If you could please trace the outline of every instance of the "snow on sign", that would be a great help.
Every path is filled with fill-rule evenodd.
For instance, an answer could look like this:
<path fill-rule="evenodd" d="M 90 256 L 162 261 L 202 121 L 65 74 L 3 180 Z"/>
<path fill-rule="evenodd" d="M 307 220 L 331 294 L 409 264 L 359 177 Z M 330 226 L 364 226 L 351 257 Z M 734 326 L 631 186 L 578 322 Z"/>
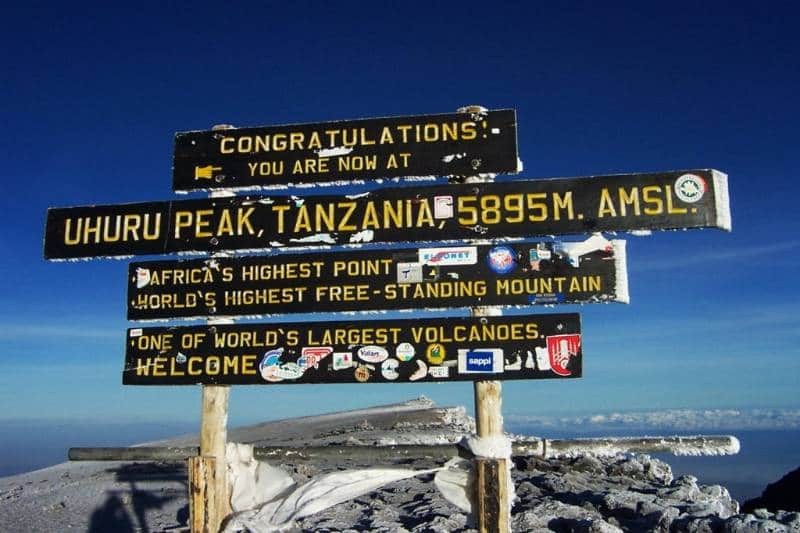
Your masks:
<path fill-rule="evenodd" d="M 517 150 L 516 115 L 514 110 L 481 111 L 477 112 L 403 117 L 393 117 L 321 123 L 178 133 L 175 138 L 173 182 L 175 191 L 284 187 L 288 185 L 324 183 L 397 177 L 461 175 L 517 172 Z"/>
<path fill-rule="evenodd" d="M 135 385 L 228 384 L 381 383 L 568 378 L 580 378 L 582 366 L 580 318 L 578 314 L 547 314 L 509 317 L 412 319 L 378 321 L 216 325 L 208 326 L 141 328 L 128 330 L 123 384 Z"/>
<path fill-rule="evenodd" d="M 726 174 L 713 170 L 684 171 L 473 184 L 455 184 L 418 188 L 389 188 L 354 196 L 312 196 L 301 198 L 282 196 L 252 196 L 67 208 L 51 208 L 48 212 L 45 240 L 45 258 L 62 259 L 143 254 L 163 254 L 184 251 L 196 252 L 336 244 L 444 241 L 590 233 L 594 232 L 696 228 L 731 228 Z"/>
<path fill-rule="evenodd" d="M 135 320 L 321 312 L 384 310 L 485 306 L 523 306 L 554 303 L 627 302 L 628 298 L 624 240 L 608 241 L 598 234 L 578 242 L 533 242 L 496 245 L 467 245 L 385 250 L 351 251 L 131 263 L 128 274 L 128 319 Z"/>

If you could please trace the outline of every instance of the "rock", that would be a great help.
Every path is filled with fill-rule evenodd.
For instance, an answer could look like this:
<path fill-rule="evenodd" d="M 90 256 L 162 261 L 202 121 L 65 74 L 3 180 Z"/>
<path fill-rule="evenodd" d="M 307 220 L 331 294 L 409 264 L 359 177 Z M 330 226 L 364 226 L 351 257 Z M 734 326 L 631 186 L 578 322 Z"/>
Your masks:
<path fill-rule="evenodd" d="M 797 497 L 800 492 L 800 468 L 798 468 L 787 474 L 778 481 L 768 485 L 760 497 L 745 502 L 742 506 L 743 512 L 752 512 L 759 508 L 764 508 L 774 512 L 779 510 L 788 511 L 800 511 L 800 498 Z"/>

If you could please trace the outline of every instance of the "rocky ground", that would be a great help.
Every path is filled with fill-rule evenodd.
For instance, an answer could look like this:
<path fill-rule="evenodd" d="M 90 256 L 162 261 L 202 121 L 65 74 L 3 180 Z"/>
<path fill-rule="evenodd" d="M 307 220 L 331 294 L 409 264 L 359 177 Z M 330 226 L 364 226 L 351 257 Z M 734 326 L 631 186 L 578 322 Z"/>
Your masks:
<path fill-rule="evenodd" d="M 622 531 L 750 532 L 800 531 L 800 514 L 780 511 L 755 510 L 752 514 L 739 514 L 739 506 L 722 486 L 701 486 L 691 475 L 674 479 L 669 465 L 648 456 L 620 456 L 605 458 L 586 456 L 563 459 L 514 458 L 513 476 L 518 497 L 512 512 L 513 531 L 611 532 Z M 26 474 L 0 479 L 0 531 L 185 531 L 188 516 L 185 468 L 183 464 L 90 462 L 64 464 Z M 453 441 L 472 429 L 472 422 L 461 409 L 437 408 L 424 401 L 397 406 L 271 423 L 231 431 L 230 441 L 304 445 L 392 442 Z M 431 474 L 395 483 L 302 520 L 298 525 L 302 531 L 390 531 L 474 531 L 467 516 L 437 493 Z M 352 456 L 331 461 L 281 461 L 278 465 L 300 482 L 322 472 L 378 466 Z M 418 469 L 440 466 L 442 460 L 403 458 L 396 465 Z M 191 445 L 193 436 L 169 441 L 173 445 Z"/>

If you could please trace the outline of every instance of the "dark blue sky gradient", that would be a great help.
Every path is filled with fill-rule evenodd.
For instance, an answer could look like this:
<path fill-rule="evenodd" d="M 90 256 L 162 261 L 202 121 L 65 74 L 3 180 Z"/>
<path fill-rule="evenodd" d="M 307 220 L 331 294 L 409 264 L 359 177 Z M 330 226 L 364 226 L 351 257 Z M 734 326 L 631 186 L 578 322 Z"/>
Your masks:
<path fill-rule="evenodd" d="M 0 267 L 0 404 L 8 417 L 184 419 L 199 416 L 199 389 L 122 387 L 126 260 L 47 264 L 41 257 L 46 207 L 170 199 L 173 133 L 224 123 L 249 126 L 397 115 L 450 112 L 467 103 L 518 110 L 520 152 L 528 178 L 713 167 L 730 174 L 733 233 L 707 230 L 628 238 L 631 304 L 557 308 L 583 313 L 585 378 L 570 382 L 513 382 L 505 386 L 506 411 L 539 413 L 672 407 L 798 406 L 798 299 L 798 133 L 800 79 L 795 4 L 777 2 L 732 6 L 728 3 L 581 3 L 309 2 L 160 2 L 125 6 L 55 3 L 3 8 L 0 18 L 0 152 L 4 191 L 0 198 L 0 242 L 5 255 Z M 443 403 L 471 403 L 471 386 L 413 385 L 236 388 L 232 396 L 231 420 L 256 420 L 401 399 L 424 393 Z"/>

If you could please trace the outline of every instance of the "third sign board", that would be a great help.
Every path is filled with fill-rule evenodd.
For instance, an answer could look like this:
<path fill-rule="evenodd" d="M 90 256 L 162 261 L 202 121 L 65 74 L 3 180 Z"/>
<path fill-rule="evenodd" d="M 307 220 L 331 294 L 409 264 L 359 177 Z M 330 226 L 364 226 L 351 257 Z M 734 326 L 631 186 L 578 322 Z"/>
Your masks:
<path fill-rule="evenodd" d="M 560 303 L 627 302 L 628 294 L 624 240 L 608 241 L 598 234 L 579 242 L 535 242 L 431 247 L 404 249 L 327 252 L 133 263 L 129 266 L 128 287 L 128 319 L 135 320 L 297 313 L 489 306 L 523 306 Z"/>

